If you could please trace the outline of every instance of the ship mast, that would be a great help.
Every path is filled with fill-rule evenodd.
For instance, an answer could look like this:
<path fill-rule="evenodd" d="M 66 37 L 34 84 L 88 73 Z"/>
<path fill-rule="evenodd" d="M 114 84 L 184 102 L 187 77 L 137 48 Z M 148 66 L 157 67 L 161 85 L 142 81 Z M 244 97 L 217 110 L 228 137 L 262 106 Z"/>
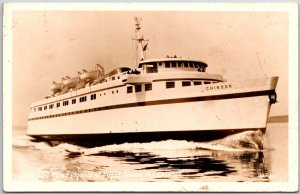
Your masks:
<path fill-rule="evenodd" d="M 144 42 L 148 41 L 149 40 L 145 40 L 141 34 L 140 36 L 140 31 L 141 27 L 140 26 L 140 22 L 142 19 L 143 18 L 134 17 L 135 23 L 136 21 L 135 26 L 136 38 L 132 40 L 136 40 L 138 43 L 138 47 L 140 54 L 140 59 L 141 61 L 145 59 L 145 51 L 147 48 L 148 43 L 147 42 L 144 46 L 143 43 Z"/>

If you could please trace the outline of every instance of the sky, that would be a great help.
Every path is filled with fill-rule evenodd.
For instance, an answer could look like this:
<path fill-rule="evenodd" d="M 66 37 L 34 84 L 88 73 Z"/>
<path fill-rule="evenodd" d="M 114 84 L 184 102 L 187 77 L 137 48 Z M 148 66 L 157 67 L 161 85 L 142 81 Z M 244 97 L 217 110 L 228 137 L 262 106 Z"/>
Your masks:
<path fill-rule="evenodd" d="M 45 96 L 51 94 L 50 88 L 52 81 L 61 82 L 61 78 L 67 75 L 71 77 L 76 76 L 78 71 L 85 69 L 93 69 L 96 64 L 101 64 L 107 72 L 119 66 L 135 67 L 135 42 L 131 39 L 135 37 L 134 24 L 134 16 L 141 17 L 141 33 L 149 42 L 147 53 L 148 59 L 175 55 L 205 61 L 208 65 L 207 72 L 221 74 L 228 80 L 248 79 L 274 75 L 279 76 L 277 91 L 279 103 L 272 105 L 270 115 L 288 115 L 288 13 L 284 12 L 199 12 L 187 11 L 183 12 L 171 11 L 134 12 L 130 11 L 15 11 L 13 17 L 13 126 L 26 126 L 31 103 L 40 100 Z"/>

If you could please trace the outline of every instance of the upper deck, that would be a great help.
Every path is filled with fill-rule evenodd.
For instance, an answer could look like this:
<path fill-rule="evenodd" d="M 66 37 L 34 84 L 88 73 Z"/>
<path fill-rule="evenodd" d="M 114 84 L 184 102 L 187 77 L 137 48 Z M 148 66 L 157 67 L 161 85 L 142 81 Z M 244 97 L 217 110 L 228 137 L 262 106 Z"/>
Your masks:
<path fill-rule="evenodd" d="M 179 58 L 175 57 L 173 58 L 164 58 L 156 59 L 144 60 L 139 63 L 138 67 L 141 68 L 143 73 L 151 73 L 170 71 L 193 71 L 206 72 L 207 64 L 201 61 L 189 59 L 187 58 Z"/>
<path fill-rule="evenodd" d="M 199 61 L 191 60 L 166 60 L 163 59 L 159 60 L 150 60 L 144 61 L 140 63 L 141 67 L 134 70 L 130 70 L 123 67 L 122 69 L 125 69 L 129 71 L 123 71 L 113 70 L 105 76 L 105 77 L 101 82 L 94 84 L 86 84 L 83 88 L 77 89 L 72 89 L 65 93 L 61 94 L 53 95 L 45 99 L 32 103 L 30 107 L 35 107 L 40 106 L 44 104 L 48 104 L 58 100 L 63 100 L 71 97 L 70 95 L 74 97 L 77 96 L 81 96 L 91 92 L 108 90 L 112 88 L 129 85 L 136 84 L 154 83 L 161 82 L 179 80 L 188 81 L 188 80 L 192 81 L 196 80 L 203 81 L 211 81 L 222 82 L 224 78 L 220 75 L 216 74 L 209 74 L 203 71 L 199 71 L 199 65 L 194 65 L 198 63 L 201 65 Z M 188 67 L 185 67 L 184 64 L 188 64 Z M 183 66 L 179 67 L 180 62 Z M 170 67 L 168 67 L 168 63 L 170 63 Z"/>

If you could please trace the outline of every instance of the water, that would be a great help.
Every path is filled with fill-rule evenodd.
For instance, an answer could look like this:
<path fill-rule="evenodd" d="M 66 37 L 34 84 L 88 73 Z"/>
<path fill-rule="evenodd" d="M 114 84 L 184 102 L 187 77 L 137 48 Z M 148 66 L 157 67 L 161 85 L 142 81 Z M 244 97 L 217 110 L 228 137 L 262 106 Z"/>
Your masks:
<path fill-rule="evenodd" d="M 26 137 L 24 129 L 14 129 L 13 138 L 13 180 L 20 181 L 39 181 L 50 182 L 61 181 L 78 182 L 83 181 L 87 182 L 106 181 L 137 181 L 147 182 L 176 181 L 181 182 L 186 181 L 241 182 L 264 182 L 287 181 L 288 161 L 288 123 L 269 123 L 267 127 L 267 131 L 265 135 L 257 132 L 252 132 L 248 131 L 221 139 L 209 142 L 194 142 L 171 140 L 146 143 L 126 143 L 119 145 L 112 145 L 90 148 L 85 148 L 65 143 L 52 147 L 43 142 L 32 142 L 30 137 Z"/>

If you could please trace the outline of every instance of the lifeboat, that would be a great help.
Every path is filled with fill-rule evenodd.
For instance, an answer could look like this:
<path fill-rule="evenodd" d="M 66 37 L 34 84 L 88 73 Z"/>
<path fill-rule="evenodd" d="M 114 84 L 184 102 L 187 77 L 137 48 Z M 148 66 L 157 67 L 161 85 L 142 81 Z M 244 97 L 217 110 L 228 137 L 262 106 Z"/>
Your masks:
<path fill-rule="evenodd" d="M 69 92 L 70 89 L 65 87 L 63 89 L 58 95 L 61 95 L 66 93 Z"/>
<path fill-rule="evenodd" d="M 66 78 L 62 78 L 63 82 L 63 84 L 64 88 L 68 88 L 70 89 L 76 87 L 79 82 L 79 78 L 77 77 L 70 78 L 69 76 L 66 76 Z"/>
<path fill-rule="evenodd" d="M 95 85 L 99 83 L 101 83 L 105 80 L 106 76 L 99 76 L 96 80 L 95 79 L 91 85 Z"/>
<path fill-rule="evenodd" d="M 99 70 L 93 70 L 89 71 L 83 70 L 83 73 L 79 75 L 80 79 L 85 82 L 91 82 L 95 80 L 99 76 L 100 72 Z"/>
<path fill-rule="evenodd" d="M 95 83 L 95 81 L 99 80 L 99 77 L 101 80 L 104 75 L 105 74 L 104 69 L 101 65 L 97 64 L 95 69 L 90 71 L 84 70 L 83 69 L 83 73 L 79 72 L 78 73 L 79 76 L 82 81 L 86 83 Z"/>
<path fill-rule="evenodd" d="M 59 92 L 61 92 L 61 91 L 63 88 L 63 83 L 59 83 L 53 82 L 52 86 L 50 87 L 51 91 L 55 94 Z"/>
<path fill-rule="evenodd" d="M 113 70 L 109 73 L 107 74 L 107 78 L 108 77 L 121 73 L 126 72 L 132 70 L 128 67 L 120 67 L 122 68 L 117 68 Z"/>
<path fill-rule="evenodd" d="M 74 89 L 74 90 L 78 90 L 85 87 L 86 83 L 81 81 L 80 81 Z"/>

